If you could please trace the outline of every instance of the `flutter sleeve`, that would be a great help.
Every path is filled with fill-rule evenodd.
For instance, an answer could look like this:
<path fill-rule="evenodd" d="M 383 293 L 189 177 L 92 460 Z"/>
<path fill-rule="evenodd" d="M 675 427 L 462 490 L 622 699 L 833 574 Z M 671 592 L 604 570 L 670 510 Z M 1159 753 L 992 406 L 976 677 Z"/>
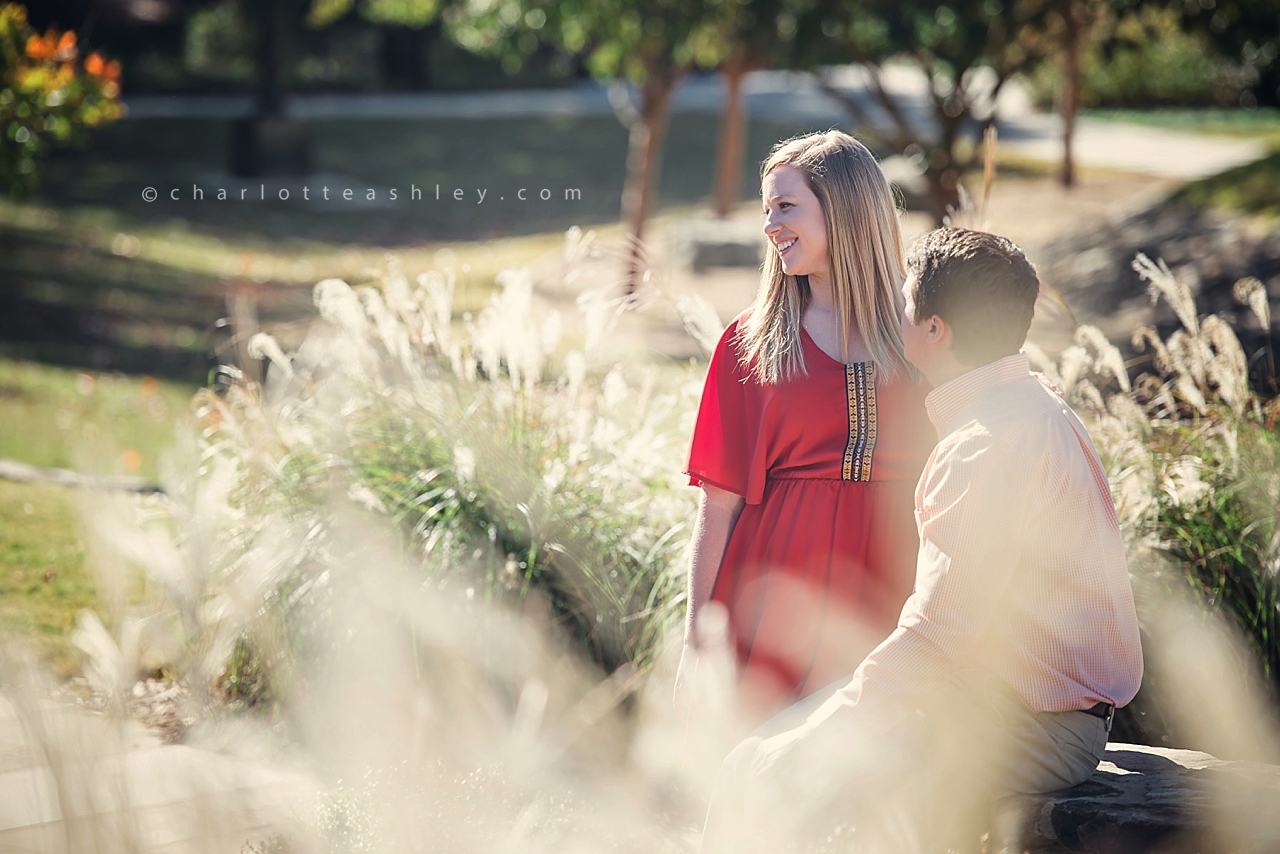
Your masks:
<path fill-rule="evenodd" d="M 748 503 L 756 504 L 762 500 L 765 469 L 760 439 L 760 414 L 755 385 L 740 362 L 738 350 L 734 339 L 738 324 L 736 319 L 724 332 L 711 358 L 692 438 L 686 471 L 693 486 L 708 484 L 743 496 Z"/>

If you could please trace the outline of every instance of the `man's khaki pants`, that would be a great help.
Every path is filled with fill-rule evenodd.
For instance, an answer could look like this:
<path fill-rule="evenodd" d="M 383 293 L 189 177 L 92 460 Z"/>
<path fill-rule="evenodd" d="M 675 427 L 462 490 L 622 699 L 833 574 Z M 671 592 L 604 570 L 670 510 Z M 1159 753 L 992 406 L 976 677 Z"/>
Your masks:
<path fill-rule="evenodd" d="M 1085 781 L 1097 766 L 1107 743 L 1108 726 L 1105 720 L 1081 711 L 1038 713 L 1028 710 L 1014 691 L 999 677 L 983 670 L 963 669 L 956 672 L 925 707 L 906 714 L 872 739 L 835 717 L 816 727 L 802 725 L 849 682 L 844 679 L 782 712 L 736 748 L 722 765 L 704 831 L 702 851 L 710 853 L 796 850 L 926 852 L 973 848 L 988 820 L 993 799 L 1003 794 L 1049 792 Z M 786 748 L 760 751 L 761 743 L 776 735 Z"/>

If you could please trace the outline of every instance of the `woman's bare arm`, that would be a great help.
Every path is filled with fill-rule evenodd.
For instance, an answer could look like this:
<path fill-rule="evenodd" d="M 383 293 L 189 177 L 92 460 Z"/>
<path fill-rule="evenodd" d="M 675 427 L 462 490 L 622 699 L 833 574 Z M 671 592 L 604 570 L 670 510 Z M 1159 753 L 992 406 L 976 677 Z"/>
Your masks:
<path fill-rule="evenodd" d="M 687 609 L 684 642 L 686 648 L 697 648 L 697 622 L 700 611 L 708 602 L 731 534 L 745 503 L 743 496 L 703 483 L 698 512 L 693 532 L 690 566 L 687 584 Z"/>

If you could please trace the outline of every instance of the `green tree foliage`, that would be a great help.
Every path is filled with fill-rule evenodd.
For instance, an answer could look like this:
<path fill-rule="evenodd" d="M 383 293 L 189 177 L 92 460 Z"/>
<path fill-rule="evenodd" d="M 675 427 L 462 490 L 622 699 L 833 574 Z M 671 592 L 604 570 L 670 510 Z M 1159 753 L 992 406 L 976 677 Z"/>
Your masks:
<path fill-rule="evenodd" d="M 236 0 L 224 0 L 217 4 L 192 14 L 187 25 L 184 47 L 184 63 L 187 69 L 208 78 L 235 80 L 253 80 L 254 70 L 255 33 L 241 3 Z"/>
<path fill-rule="evenodd" d="M 438 41 L 441 31 L 441 13 L 450 0 L 362 0 L 357 4 L 356 0 L 311 0 L 306 19 L 308 26 L 318 29 L 331 25 L 358 7 L 360 16 L 379 27 L 382 37 L 382 57 L 385 82 L 407 86 L 410 90 L 424 90 L 434 88 L 430 69 L 432 46 Z"/>
<path fill-rule="evenodd" d="M 1217 52 L 1203 35 L 1181 29 L 1181 14 L 1178 9 L 1149 7 L 1120 14 L 1107 3 L 1092 27 L 1081 52 L 1081 107 L 1147 108 L 1161 106 L 1236 106 L 1253 76 Z M 1045 64 L 1031 78 L 1032 95 L 1041 106 L 1056 103 L 1061 94 L 1061 79 L 1052 64 Z"/>
<path fill-rule="evenodd" d="M 866 129 L 885 125 L 875 120 L 877 111 L 888 117 L 888 129 L 881 134 L 885 143 L 900 153 L 922 159 L 931 196 L 934 219 L 940 224 L 950 208 L 959 207 L 959 178 L 981 161 L 981 147 L 967 143 L 979 136 L 974 127 L 993 123 L 996 97 L 1015 74 L 1029 72 L 1053 49 L 1044 31 L 1052 0 L 988 0 L 958 3 L 935 0 L 820 0 L 792 22 L 802 65 L 818 68 L 818 79 L 828 93 L 845 105 L 855 120 Z M 932 122 L 914 121 L 901 90 L 885 84 L 890 62 L 905 62 L 925 76 L 928 86 L 926 97 Z M 822 65 L 856 62 L 863 67 L 874 108 L 836 88 Z"/>
<path fill-rule="evenodd" d="M 37 162 L 55 144 L 82 144 L 87 138 L 87 129 L 119 118 L 124 113 L 118 101 L 120 69 L 118 61 L 107 62 L 95 52 L 80 60 L 74 31 L 35 33 L 29 26 L 25 7 L 17 4 L 0 4 L 0 188 L 15 198 L 22 198 L 38 187 Z"/>
<path fill-rule="evenodd" d="M 1245 70 L 1253 98 L 1246 98 L 1242 103 L 1272 106 L 1280 105 L 1280 22 L 1280 7 L 1272 0 L 1200 0 L 1181 4 L 1170 4 L 1172 8 L 1180 8 L 1188 25 L 1197 32 L 1204 35 L 1227 56 L 1239 59 Z"/>
<path fill-rule="evenodd" d="M 585 57 L 585 68 L 598 79 L 631 81 L 639 90 L 639 105 L 630 103 L 629 94 L 620 86 L 611 93 L 617 112 L 630 131 L 627 175 L 623 193 L 622 216 L 632 238 L 627 274 L 629 291 L 639 282 L 643 255 L 640 242 L 650 209 L 668 123 L 670 98 L 678 81 L 693 68 L 716 68 L 727 56 L 727 38 L 739 4 L 732 0 L 479 0 L 449 8 L 445 15 L 451 34 L 464 47 L 478 53 L 500 56 L 507 71 L 516 72 L 543 46 Z"/>
<path fill-rule="evenodd" d="M 391 24 L 415 28 L 427 27 L 438 17 L 446 0 L 364 0 L 360 6 L 360 14 L 368 20 L 379 24 Z M 348 14 L 356 5 L 355 0 L 313 0 L 307 16 L 307 25 L 317 28 L 328 26 Z"/>

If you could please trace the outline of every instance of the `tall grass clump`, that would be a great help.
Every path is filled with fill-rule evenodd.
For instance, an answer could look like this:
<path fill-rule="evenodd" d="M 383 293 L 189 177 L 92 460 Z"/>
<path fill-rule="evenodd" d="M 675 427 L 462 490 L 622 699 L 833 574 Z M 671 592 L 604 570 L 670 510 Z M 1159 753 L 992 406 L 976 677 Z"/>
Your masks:
<path fill-rule="evenodd" d="M 52 772 L 51 803 L 39 817 L 52 850 L 151 851 L 186 839 L 190 850 L 403 851 L 683 850 L 737 722 L 727 717 L 732 661 L 726 647 L 708 653 L 703 703 L 699 715 L 679 724 L 670 703 L 671 650 L 660 643 L 683 615 L 683 553 L 697 497 L 679 475 L 702 377 L 696 368 L 610 365 L 601 355 L 624 306 L 596 292 L 583 296 L 584 346 L 562 349 L 559 318 L 537 312 L 527 271 L 504 272 L 491 304 L 476 317 L 453 318 L 451 269 L 436 270 L 410 284 L 393 262 L 364 286 L 327 279 L 314 289 L 320 317 L 296 353 L 285 353 L 271 337 L 256 336 L 248 349 L 271 362 L 263 385 L 230 366 L 196 399 L 195 422 L 164 471 L 165 496 L 96 498 L 86 509 L 91 559 L 107 608 L 84 615 L 73 641 L 87 658 L 86 673 L 103 702 L 100 717 L 67 711 L 65 733 L 53 734 L 34 679 L 18 679 L 0 648 L 0 699 L 17 698 L 33 760 L 31 780 Z M 94 736 L 100 721 L 126 735 L 138 677 L 158 663 L 172 682 L 182 746 L 143 752 Z M 700 339 L 715 342 L 719 321 L 709 307 L 689 297 L 680 310 Z M 572 229 L 564 269 L 571 276 L 592 242 Z M 152 594 L 137 602 L 127 595 L 141 570 Z"/>
<path fill-rule="evenodd" d="M 1238 668 L 1242 678 L 1258 676 L 1255 686 L 1272 716 L 1280 689 L 1280 438 L 1276 428 L 1280 399 L 1262 394 L 1250 383 L 1248 359 L 1228 321 L 1219 315 L 1199 316 L 1191 290 L 1172 275 L 1166 265 L 1138 254 L 1132 267 L 1149 286 L 1151 300 L 1165 299 L 1181 327 L 1163 337 L 1151 326 L 1136 329 L 1131 343 L 1138 352 L 1150 352 L 1152 368 L 1132 381 L 1119 351 L 1095 328 L 1083 325 L 1056 365 L 1029 348 L 1047 376 L 1063 389 L 1069 401 L 1091 417 L 1090 429 L 1109 470 L 1122 527 L 1130 544 L 1130 562 L 1143 615 L 1148 663 L 1170 653 L 1150 629 L 1160 618 L 1155 611 L 1174 599 L 1190 598 L 1205 619 L 1220 620 L 1245 651 L 1223 666 Z M 1143 693 L 1119 728 L 1127 737 L 1183 746 L 1188 738 L 1157 700 L 1161 666 L 1149 666 Z M 1246 279 L 1237 284 L 1236 295 L 1269 333 L 1271 321 L 1265 288 L 1259 281 Z"/>
<path fill-rule="evenodd" d="M 697 497 L 679 478 L 701 378 L 685 367 L 602 365 L 598 358 L 623 306 L 591 292 L 579 301 L 586 325 L 585 346 L 558 355 L 562 319 L 554 312 L 535 318 L 532 276 L 525 270 L 508 270 L 496 277 L 499 289 L 477 318 L 453 319 L 454 273 L 437 269 L 409 283 L 393 261 L 373 282 L 354 288 L 337 279 L 321 281 L 314 290 L 320 319 L 296 353 L 286 354 L 267 335 L 256 336 L 251 350 L 271 361 L 265 388 L 228 369 L 220 389 L 201 395 L 205 459 L 235 472 L 233 500 L 248 520 L 272 515 L 288 519 L 318 549 L 325 540 L 335 495 L 387 519 L 397 529 L 402 549 L 419 564 L 425 585 L 460 588 L 483 601 L 540 599 L 588 658 L 609 673 L 625 665 L 646 666 L 682 605 L 682 556 Z M 280 591 L 285 614 L 296 599 L 313 595 L 316 578 L 303 559 Z M 566 272 L 590 250 L 590 239 L 573 229 L 566 252 Z"/>

